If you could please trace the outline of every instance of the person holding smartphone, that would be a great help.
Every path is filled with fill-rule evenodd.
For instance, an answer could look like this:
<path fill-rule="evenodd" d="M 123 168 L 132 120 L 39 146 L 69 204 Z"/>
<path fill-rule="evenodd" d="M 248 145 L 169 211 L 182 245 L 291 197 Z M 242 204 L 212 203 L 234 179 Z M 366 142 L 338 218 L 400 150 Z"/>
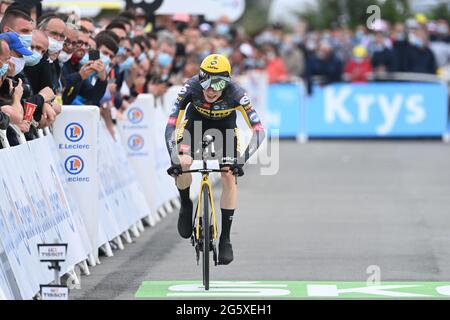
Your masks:
<path fill-rule="evenodd" d="M 108 84 L 107 79 L 107 71 L 111 58 L 117 53 L 118 46 L 114 39 L 105 34 L 99 34 L 96 38 L 96 44 L 97 48 L 91 48 L 88 43 L 89 35 L 81 30 L 79 40 L 81 40 L 79 46 L 73 55 L 75 57 L 68 63 L 64 64 L 62 74 L 62 80 L 64 88 L 63 95 L 63 104 L 69 105 L 76 101 L 76 104 L 93 105 L 99 105 L 101 99 L 104 95 Z"/>

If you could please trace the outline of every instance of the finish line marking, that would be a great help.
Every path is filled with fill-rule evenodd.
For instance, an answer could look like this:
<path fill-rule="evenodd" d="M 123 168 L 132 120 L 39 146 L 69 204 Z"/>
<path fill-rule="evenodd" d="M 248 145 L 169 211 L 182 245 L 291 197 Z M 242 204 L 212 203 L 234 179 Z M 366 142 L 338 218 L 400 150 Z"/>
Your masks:
<path fill-rule="evenodd" d="M 201 281 L 144 281 L 135 294 L 135 298 L 253 298 L 288 299 L 321 299 L 325 298 L 338 299 L 450 299 L 450 282 L 384 282 L 374 285 L 369 285 L 365 282 L 323 281 L 211 281 L 209 291 L 205 291 Z"/>

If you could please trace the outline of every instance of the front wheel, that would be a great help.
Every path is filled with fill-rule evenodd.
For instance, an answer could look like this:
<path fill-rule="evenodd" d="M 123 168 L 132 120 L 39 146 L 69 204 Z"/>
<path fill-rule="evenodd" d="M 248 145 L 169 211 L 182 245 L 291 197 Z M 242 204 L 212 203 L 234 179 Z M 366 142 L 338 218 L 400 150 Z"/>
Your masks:
<path fill-rule="evenodd" d="M 202 194 L 203 194 L 203 234 L 204 237 L 203 242 L 203 282 L 205 290 L 209 290 L 209 249 L 211 234 L 210 235 L 209 208 L 209 189 L 204 185 Z"/>

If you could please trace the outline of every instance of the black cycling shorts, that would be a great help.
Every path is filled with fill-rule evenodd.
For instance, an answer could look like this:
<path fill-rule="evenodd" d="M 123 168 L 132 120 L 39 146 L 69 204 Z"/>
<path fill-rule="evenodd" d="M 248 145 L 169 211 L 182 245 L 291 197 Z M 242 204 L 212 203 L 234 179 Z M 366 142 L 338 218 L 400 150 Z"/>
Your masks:
<path fill-rule="evenodd" d="M 186 110 L 186 116 L 177 130 L 177 149 L 179 155 L 188 154 L 195 160 L 202 160 L 202 143 L 204 135 L 210 135 L 214 137 L 214 145 L 216 154 L 214 158 L 209 153 L 206 159 L 218 159 L 220 167 L 230 164 L 235 164 L 240 151 L 240 145 L 238 131 L 236 124 L 236 112 L 234 112 L 227 117 L 219 120 L 212 120 L 203 116 L 191 106 Z"/>

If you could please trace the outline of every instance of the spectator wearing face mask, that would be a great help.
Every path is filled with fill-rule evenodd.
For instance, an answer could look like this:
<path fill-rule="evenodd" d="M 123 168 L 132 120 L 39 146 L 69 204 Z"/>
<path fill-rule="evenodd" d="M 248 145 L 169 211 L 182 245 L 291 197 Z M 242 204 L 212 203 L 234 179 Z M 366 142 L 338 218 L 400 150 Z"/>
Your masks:
<path fill-rule="evenodd" d="M 440 68 L 450 64 L 450 36 L 448 23 L 444 20 L 440 20 L 434 25 L 430 34 L 430 48 L 434 54 L 436 59 L 437 66 Z"/>
<path fill-rule="evenodd" d="M 436 74 L 437 70 L 437 65 L 435 57 L 429 46 L 428 40 L 428 36 L 425 30 L 421 29 L 418 29 L 410 33 L 409 38 L 410 44 L 411 42 L 411 47 L 406 56 L 408 67 L 408 72 L 419 73 L 432 74 Z"/>
<path fill-rule="evenodd" d="M 124 100 L 128 100 L 130 94 L 130 90 L 127 81 L 125 81 L 128 77 L 132 69 L 135 65 L 135 60 L 132 54 L 132 48 L 133 42 L 130 38 L 126 38 L 120 42 L 119 48 L 116 57 L 116 64 L 114 65 L 115 75 L 116 94 L 115 95 L 115 104 L 116 108 L 121 108 Z"/>
<path fill-rule="evenodd" d="M 0 94 L 0 129 L 4 130 L 7 129 L 11 121 L 18 123 L 22 120 L 23 112 L 22 108 L 17 105 L 11 104 L 12 101 L 9 101 L 10 95 L 10 89 L 8 84 L 6 80 L 7 72 L 9 68 L 8 62 L 10 58 L 10 50 L 8 44 L 4 39 L 0 39 L 0 93 L 6 89 L 7 99 L 5 99 Z"/>
<path fill-rule="evenodd" d="M 18 34 L 21 41 L 24 47 L 28 49 L 31 45 L 32 33 L 34 27 L 32 18 L 30 16 L 28 11 L 24 9 L 20 9 L 15 6 L 9 7 L 0 23 L 0 29 L 2 33 L 7 32 L 14 32 Z"/>
<path fill-rule="evenodd" d="M 353 56 L 346 64 L 344 68 L 344 80 L 352 82 L 367 82 L 372 79 L 373 75 L 373 69 L 370 61 L 368 57 L 368 53 L 366 48 L 362 46 L 356 46 L 353 50 Z"/>
<path fill-rule="evenodd" d="M 396 72 L 408 72 L 408 63 L 406 57 L 411 47 L 411 46 L 407 38 L 405 27 L 403 23 L 397 23 L 394 27 L 391 38 L 393 42 L 393 48 L 396 64 Z"/>
<path fill-rule="evenodd" d="M 372 48 L 373 52 L 372 58 L 371 60 L 375 73 L 395 72 L 397 69 L 397 63 L 394 51 L 387 46 L 385 36 L 381 33 L 377 33 L 375 37 L 375 42 Z"/>
<path fill-rule="evenodd" d="M 295 45 L 293 36 L 289 35 L 290 36 L 285 36 L 283 43 L 281 46 L 281 55 L 286 66 L 287 71 L 290 77 L 300 77 L 304 72 L 305 58 L 303 52 L 299 48 L 299 47 Z"/>
<path fill-rule="evenodd" d="M 158 97 L 164 95 L 169 87 L 172 85 L 171 78 L 173 72 L 172 68 L 176 51 L 176 41 L 171 35 L 166 32 L 160 32 L 158 39 L 158 50 L 155 56 L 153 65 L 150 73 L 147 77 L 145 85 L 145 90 L 150 93 Z"/>
<path fill-rule="evenodd" d="M 118 50 L 118 46 L 115 40 L 107 34 L 103 33 L 96 36 L 96 46 L 100 54 L 100 59 L 95 61 L 87 60 L 86 62 L 82 60 L 75 64 L 71 63 L 64 66 L 64 72 L 65 72 L 75 79 L 70 80 L 71 85 L 66 85 L 63 95 L 63 100 L 64 104 L 71 104 L 76 97 L 81 104 L 90 105 L 95 105 L 100 106 L 100 101 L 103 97 L 106 91 L 108 74 L 110 70 L 110 65 L 111 61 L 115 56 Z M 69 81 L 66 76 L 65 81 Z M 87 59 L 90 57 L 84 55 Z"/>
<path fill-rule="evenodd" d="M 318 48 L 317 52 L 307 59 L 306 63 L 305 72 L 305 78 L 307 83 L 308 93 L 311 94 L 312 90 L 313 84 L 326 85 L 332 83 L 341 81 L 342 66 L 342 62 L 334 55 L 332 48 L 330 44 L 326 42 L 321 42 Z"/>
<path fill-rule="evenodd" d="M 266 73 L 268 77 L 268 81 L 271 85 L 273 83 L 284 82 L 288 80 L 288 73 L 285 64 L 283 60 L 280 56 L 278 50 L 275 45 L 271 44 L 266 44 L 263 48 L 266 54 Z"/>
<path fill-rule="evenodd" d="M 30 48 L 34 54 L 25 57 L 25 66 L 24 71 L 22 74 L 22 78 L 24 82 L 30 84 L 31 95 L 27 100 L 37 106 L 33 116 L 34 120 L 42 127 L 52 124 L 60 110 L 53 108 L 55 96 L 54 92 L 49 86 L 37 91 L 33 88 L 27 74 L 27 68 L 31 67 L 39 63 L 42 57 L 47 50 L 49 44 L 47 35 L 42 30 L 34 30 L 32 34 L 33 36 Z M 31 125 L 31 130 L 25 134 L 26 140 L 31 140 L 37 137 L 37 132 L 35 127 Z"/>
<path fill-rule="evenodd" d="M 55 93 L 59 93 L 62 88 L 61 88 L 58 58 L 60 52 L 63 48 L 66 36 L 65 33 L 66 25 L 63 19 L 58 15 L 50 12 L 49 14 L 41 16 L 38 21 L 38 29 L 42 31 L 47 35 L 49 43 L 48 49 L 38 64 L 27 69 L 27 75 L 36 93 L 46 87 L 50 87 Z"/>

